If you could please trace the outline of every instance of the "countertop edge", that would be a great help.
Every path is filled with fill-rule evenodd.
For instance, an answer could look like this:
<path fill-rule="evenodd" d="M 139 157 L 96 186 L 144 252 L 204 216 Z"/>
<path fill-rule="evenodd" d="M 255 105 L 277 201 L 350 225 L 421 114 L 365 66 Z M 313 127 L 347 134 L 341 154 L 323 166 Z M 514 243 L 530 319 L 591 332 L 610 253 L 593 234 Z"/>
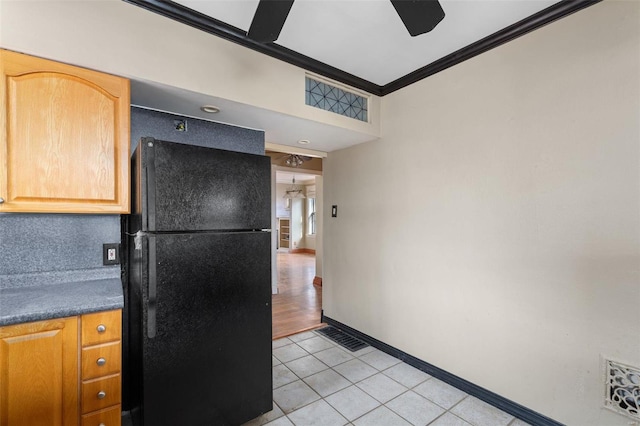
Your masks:
<path fill-rule="evenodd" d="M 119 309 L 124 308 L 124 298 L 120 278 L 109 278 L 38 286 L 7 289 L 0 289 L 0 327 L 30 322 L 75 316 L 96 312 Z"/>

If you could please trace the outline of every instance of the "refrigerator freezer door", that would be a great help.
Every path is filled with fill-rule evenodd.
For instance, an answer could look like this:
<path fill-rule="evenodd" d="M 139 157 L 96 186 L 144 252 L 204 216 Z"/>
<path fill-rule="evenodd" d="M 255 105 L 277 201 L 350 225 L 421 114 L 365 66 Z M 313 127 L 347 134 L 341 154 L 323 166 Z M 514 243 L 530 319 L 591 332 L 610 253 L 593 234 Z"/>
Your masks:
<path fill-rule="evenodd" d="M 157 232 L 265 229 L 270 228 L 270 161 L 269 157 L 155 140 L 150 138 L 144 138 L 141 142 L 142 156 L 142 173 L 134 173 L 140 182 L 134 192 L 141 191 L 143 209 L 142 226 L 144 231 Z"/>
<path fill-rule="evenodd" d="M 150 282 L 148 278 L 141 280 L 142 322 L 139 327 L 142 340 L 142 417 L 145 425 L 156 426 L 191 425 L 238 425 L 272 409 L 271 345 L 270 232 L 239 232 L 228 233 L 160 234 L 147 239 L 142 259 L 148 264 L 142 270 L 155 270 L 155 283 Z M 153 303 L 151 313 L 148 308 L 150 297 Z M 155 259 L 148 254 L 153 250 L 155 246 Z"/>

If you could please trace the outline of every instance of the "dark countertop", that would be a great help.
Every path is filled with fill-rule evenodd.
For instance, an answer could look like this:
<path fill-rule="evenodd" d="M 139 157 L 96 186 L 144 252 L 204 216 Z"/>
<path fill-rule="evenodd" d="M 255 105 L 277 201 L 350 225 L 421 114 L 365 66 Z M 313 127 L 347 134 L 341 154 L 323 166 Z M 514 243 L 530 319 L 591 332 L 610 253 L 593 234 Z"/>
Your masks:
<path fill-rule="evenodd" d="M 117 278 L 106 278 L 22 287 L 0 288 L 0 326 L 48 319 L 72 316 L 87 313 L 124 308 L 124 300 L 121 279 Z"/>

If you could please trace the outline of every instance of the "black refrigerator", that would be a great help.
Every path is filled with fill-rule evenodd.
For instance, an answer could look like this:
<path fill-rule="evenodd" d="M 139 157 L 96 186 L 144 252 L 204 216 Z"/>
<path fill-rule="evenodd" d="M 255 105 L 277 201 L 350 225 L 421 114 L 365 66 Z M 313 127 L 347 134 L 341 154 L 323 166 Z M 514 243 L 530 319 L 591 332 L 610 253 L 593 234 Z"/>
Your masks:
<path fill-rule="evenodd" d="M 126 219 L 127 247 L 127 277 L 125 286 L 124 407 L 131 412 L 134 425 L 157 426 L 239 425 L 272 409 L 271 342 L 271 302 L 270 161 L 269 157 L 142 138 L 132 157 L 132 214 Z"/>

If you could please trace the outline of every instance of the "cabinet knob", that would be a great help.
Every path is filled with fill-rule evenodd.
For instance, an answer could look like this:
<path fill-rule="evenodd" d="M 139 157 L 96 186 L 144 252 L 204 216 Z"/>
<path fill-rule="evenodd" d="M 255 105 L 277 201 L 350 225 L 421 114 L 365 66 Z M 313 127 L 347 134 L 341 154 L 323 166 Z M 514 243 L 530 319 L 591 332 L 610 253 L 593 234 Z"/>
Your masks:
<path fill-rule="evenodd" d="M 96 364 L 99 366 L 104 366 L 106 363 L 107 362 L 105 358 L 101 357 L 96 360 Z"/>
<path fill-rule="evenodd" d="M 98 333 L 104 333 L 106 330 L 106 326 L 103 324 L 99 324 L 96 329 L 97 329 Z"/>
<path fill-rule="evenodd" d="M 0 198 L 0 204 L 4 203 L 5 200 L 1 197 Z"/>
<path fill-rule="evenodd" d="M 97 398 L 100 399 L 104 399 L 106 396 L 106 392 L 104 391 L 99 391 L 97 394 Z"/>
<path fill-rule="evenodd" d="M 99 426 L 107 426 L 103 423 L 100 423 Z"/>

